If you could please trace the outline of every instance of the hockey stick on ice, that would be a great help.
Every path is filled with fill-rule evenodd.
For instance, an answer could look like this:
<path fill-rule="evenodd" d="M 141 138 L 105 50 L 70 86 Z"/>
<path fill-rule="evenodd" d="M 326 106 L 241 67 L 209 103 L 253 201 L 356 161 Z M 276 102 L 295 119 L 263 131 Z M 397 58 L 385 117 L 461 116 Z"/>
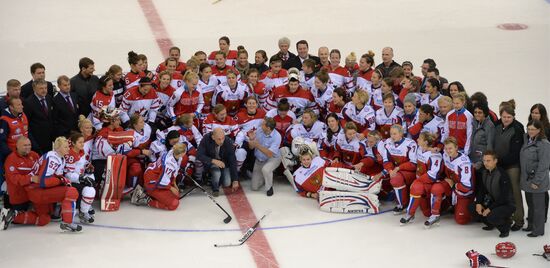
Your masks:
<path fill-rule="evenodd" d="M 214 244 L 215 247 L 227 247 L 240 246 L 246 242 L 253 234 L 256 230 L 261 221 L 269 214 L 272 212 L 268 210 L 252 227 L 248 228 L 246 232 L 241 239 L 239 239 L 237 243 L 219 244 Z"/>
<path fill-rule="evenodd" d="M 196 188 L 198 188 L 209 198 L 228 216 L 222 221 L 226 224 L 229 223 L 232 219 L 232 218 L 226 210 L 220 205 L 216 202 L 215 198 L 206 191 L 197 181 L 192 178 L 190 178 L 196 186 Z"/>
<path fill-rule="evenodd" d="M 183 199 L 184 197 L 188 195 L 192 192 L 198 187 L 195 186 L 189 190 L 185 193 L 179 197 L 179 200 Z"/>

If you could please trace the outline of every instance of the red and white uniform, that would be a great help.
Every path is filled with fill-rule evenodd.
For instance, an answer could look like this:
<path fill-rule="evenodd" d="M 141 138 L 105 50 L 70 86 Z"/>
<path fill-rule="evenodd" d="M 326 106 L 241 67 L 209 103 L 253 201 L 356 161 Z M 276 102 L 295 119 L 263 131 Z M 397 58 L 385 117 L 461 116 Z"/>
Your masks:
<path fill-rule="evenodd" d="M 211 75 L 207 81 L 203 81 L 202 79 L 199 79 L 197 90 L 198 91 L 203 95 L 204 104 L 202 112 L 203 114 L 207 114 L 211 112 L 211 108 L 212 98 L 216 89 L 216 88 L 219 84 L 219 80 L 213 75 Z"/>
<path fill-rule="evenodd" d="M 250 93 L 251 92 L 257 98 L 259 102 L 259 106 L 264 109 L 266 109 L 267 105 L 267 100 L 269 96 L 269 90 L 268 90 L 263 82 L 257 82 L 255 86 L 250 83 L 247 84 Z"/>
<path fill-rule="evenodd" d="M 307 127 L 302 124 L 297 124 L 291 125 L 286 134 L 286 141 L 291 145 L 294 138 L 300 137 L 304 138 L 308 142 L 312 142 L 316 143 L 319 151 L 323 150 L 321 145 L 323 138 L 326 132 L 326 124 L 319 121 L 315 121 L 311 127 Z"/>
<path fill-rule="evenodd" d="M 403 208 L 407 207 L 409 200 L 409 195 L 408 191 L 410 186 L 416 177 L 417 145 L 412 139 L 405 138 L 395 143 L 391 138 L 385 140 L 383 145 L 379 148 L 383 161 L 383 166 L 386 171 L 391 174 L 392 170 L 399 168 L 399 171 L 394 176 L 390 176 L 390 182 L 396 193 L 396 198 L 400 207 Z"/>
<path fill-rule="evenodd" d="M 182 159 L 176 159 L 173 155 L 173 150 L 170 151 L 158 159 L 153 163 L 149 165 L 144 174 L 144 178 L 145 190 L 151 198 L 148 204 L 151 207 L 169 210 L 175 210 L 179 205 L 179 196 L 173 193 L 170 189 L 177 175 L 181 165 Z"/>
<path fill-rule="evenodd" d="M 199 91 L 195 89 L 190 91 L 185 84 L 183 87 L 178 88 L 169 100 L 167 108 L 168 114 L 173 121 L 179 116 L 186 113 L 192 113 L 198 116 L 202 112 L 204 104 L 204 100 L 203 96 Z"/>
<path fill-rule="evenodd" d="M 322 91 L 313 86 L 310 90 L 315 99 L 315 103 L 316 102 L 322 116 L 324 119 L 324 115 L 326 115 L 328 110 L 328 105 L 332 100 L 333 88 L 331 84 L 327 83 L 327 85 L 324 91 Z"/>
<path fill-rule="evenodd" d="M 234 139 L 236 137 L 239 131 L 239 127 L 235 120 L 229 116 L 226 116 L 225 120 L 223 122 L 216 119 L 215 115 L 211 113 L 207 117 L 204 121 L 203 126 L 203 132 L 202 130 L 203 135 L 205 135 L 210 132 L 212 132 L 214 128 L 218 128 L 219 127 L 223 129 L 225 134 L 230 136 Z"/>
<path fill-rule="evenodd" d="M 374 70 L 375 69 L 371 68 L 366 71 L 365 72 L 361 71 L 358 72 L 358 74 L 356 82 L 356 89 L 360 88 L 369 92 L 369 96 L 372 91 L 372 83 L 371 79 L 373 72 L 374 74 Z"/>
<path fill-rule="evenodd" d="M 435 114 L 439 113 L 439 107 L 438 102 L 439 98 L 443 95 L 439 94 L 434 98 L 432 99 L 429 94 L 426 93 L 421 96 L 420 103 L 421 105 L 428 104 L 434 108 L 434 114 Z"/>
<path fill-rule="evenodd" d="M 147 75 L 143 72 L 141 72 L 135 73 L 131 71 L 127 73 L 126 73 L 124 77 L 124 81 L 126 85 L 126 89 L 127 91 L 133 88 L 138 88 L 140 79 L 146 76 Z"/>
<path fill-rule="evenodd" d="M 377 109 L 383 108 L 383 92 L 382 94 L 381 84 L 379 87 L 375 88 L 373 84 L 371 94 L 369 95 L 370 99 L 371 106 L 372 106 L 374 110 L 379 110 Z"/>
<path fill-rule="evenodd" d="M 94 141 L 91 160 L 106 160 L 108 156 L 117 153 L 117 151 L 121 152 L 123 148 L 123 145 L 120 145 L 115 148 L 108 142 L 108 136 L 110 132 L 114 132 L 123 131 L 122 127 L 111 131 L 108 127 L 104 127 L 98 132 Z"/>
<path fill-rule="evenodd" d="M 225 64 L 228 66 L 236 66 L 237 58 L 238 54 L 236 50 L 229 50 L 229 51 L 226 56 L 226 59 Z M 210 65 L 215 66 L 216 63 L 215 58 L 216 53 L 218 53 L 218 50 L 214 51 L 212 51 L 208 57 L 207 61 Z"/>
<path fill-rule="evenodd" d="M 156 136 L 158 141 L 159 140 L 164 140 L 169 131 L 175 130 L 182 136 L 186 138 L 186 140 L 190 143 L 195 147 L 198 147 L 203 137 L 203 136 L 198 129 L 198 128 L 193 125 L 191 128 L 186 128 L 182 126 L 172 126 L 162 131 L 157 131 Z"/>
<path fill-rule="evenodd" d="M 298 116 L 302 116 L 301 115 L 305 109 L 313 109 L 317 114 L 318 112 L 317 105 L 313 96 L 311 92 L 300 87 L 292 94 L 289 90 L 288 85 L 284 85 L 274 89 L 271 94 L 268 100 L 268 104 L 271 109 L 276 108 L 279 101 L 283 98 L 287 98 L 290 105 L 290 109 Z"/>
<path fill-rule="evenodd" d="M 324 133 L 321 145 L 323 149 L 320 153 L 323 158 L 328 159 L 333 159 L 335 156 L 337 139 L 340 134 L 344 134 L 344 130 L 340 125 L 339 128 L 338 132 L 329 137 L 328 132 L 329 130 L 327 126 L 327 132 Z"/>
<path fill-rule="evenodd" d="M 127 90 L 124 95 L 122 103 L 120 108 L 124 112 L 129 116 L 136 113 L 146 118 L 148 122 L 155 122 L 157 114 L 157 112 L 160 107 L 160 100 L 155 90 L 151 90 L 145 95 L 143 95 L 138 91 L 139 87 L 135 87 Z"/>
<path fill-rule="evenodd" d="M 412 184 L 410 188 L 410 198 L 409 205 L 407 208 L 408 215 L 414 215 L 419 205 L 420 205 L 425 216 L 429 217 L 431 215 L 431 211 L 429 205 L 431 201 L 430 194 L 431 196 L 431 189 L 433 184 L 441 180 L 441 177 L 443 162 L 442 154 L 433 152 L 430 150 L 424 151 L 420 146 L 417 151 L 417 169 L 416 173 L 417 179 Z"/>
<path fill-rule="evenodd" d="M 375 112 L 369 105 L 365 105 L 360 111 L 352 102 L 348 102 L 344 106 L 342 110 L 342 115 L 344 119 L 348 122 L 352 122 L 358 127 L 358 132 L 362 132 L 366 130 L 366 129 L 370 130 L 374 130 L 376 126 L 376 117 Z"/>
<path fill-rule="evenodd" d="M 316 193 L 321 191 L 325 188 L 322 185 L 324 169 L 328 166 L 328 162 L 324 160 L 320 157 L 316 157 L 312 159 L 310 167 L 308 168 L 301 166 L 295 171 L 293 175 L 297 191 L 301 196 L 306 196 L 307 193 Z"/>
<path fill-rule="evenodd" d="M 180 73 L 180 74 L 184 72 L 186 69 L 186 64 L 183 62 L 178 62 L 176 68 L 176 72 Z M 163 71 L 167 70 L 165 63 L 166 62 L 163 62 L 159 64 L 155 71 L 156 73 L 157 74 L 158 74 Z"/>
<path fill-rule="evenodd" d="M 236 115 L 234 119 L 239 126 L 240 131 L 235 141 L 238 144 L 242 146 L 243 141 L 246 139 L 247 135 L 250 131 L 254 131 L 260 129 L 261 129 L 261 125 L 263 120 L 266 116 L 266 112 L 262 109 L 258 108 L 255 114 L 252 115 L 248 114 L 247 110 L 243 109 Z"/>
<path fill-rule="evenodd" d="M 288 74 L 287 70 L 283 69 L 281 69 L 278 73 L 274 73 L 273 74 L 271 70 L 268 70 L 261 74 L 260 78 L 260 82 L 264 83 L 267 90 L 271 91 L 275 88 L 288 84 Z M 271 74 L 271 77 L 268 77 L 268 74 Z"/>
<path fill-rule="evenodd" d="M 444 130 L 445 121 L 441 118 L 437 116 L 434 116 L 432 120 L 425 122 L 423 122 L 421 132 L 428 132 L 432 134 L 437 135 L 438 139 L 437 140 L 437 144 L 442 144 L 443 140 L 440 138 L 443 136 Z"/>
<path fill-rule="evenodd" d="M 48 188 L 60 185 L 60 181 L 59 178 L 62 178 L 64 174 L 65 162 L 65 158 L 54 151 L 50 151 L 42 156 L 35 164 L 32 170 L 32 174 L 35 175 L 40 176 L 39 187 L 42 188 Z"/>
<path fill-rule="evenodd" d="M 72 182 L 70 183 L 79 183 L 79 179 L 80 175 L 84 174 L 85 169 L 87 164 L 84 151 L 82 150 L 78 153 L 71 149 L 67 155 L 65 155 L 65 160 L 66 162 L 64 172 L 64 176 Z"/>
<path fill-rule="evenodd" d="M 238 71 L 232 66 L 231 65 L 227 65 L 222 69 L 218 68 L 215 64 L 211 67 L 212 71 L 212 76 L 216 77 L 220 84 L 227 83 L 227 77 L 226 77 L 228 70 L 232 70 L 237 76 L 237 79 L 240 79 L 240 75 Z"/>
<path fill-rule="evenodd" d="M 218 104 L 222 104 L 226 107 L 228 115 L 235 116 L 240 109 L 240 108 L 244 107 L 245 100 L 249 95 L 248 87 L 243 82 L 237 82 L 236 87 L 232 88 L 226 83 L 219 84 L 217 88 L 212 99 L 212 107 Z"/>
<path fill-rule="evenodd" d="M 315 73 L 307 74 L 302 70 L 300 72 L 300 86 L 305 89 L 311 89 L 314 85 L 315 77 Z"/>
<path fill-rule="evenodd" d="M 269 110 L 266 114 L 266 117 L 270 117 L 274 119 L 276 123 L 276 129 L 283 138 L 287 130 L 293 123 L 296 119 L 296 115 L 292 111 L 288 111 L 286 116 L 285 117 L 281 117 L 278 112 L 277 108 Z"/>
<path fill-rule="evenodd" d="M 347 166 L 344 167 L 352 169 L 354 168 L 352 166 L 360 162 L 365 154 L 365 147 L 356 136 L 352 140 L 348 140 L 344 132 L 341 132 L 337 137 L 335 145 L 335 152 L 334 157 L 338 157 L 341 162 Z"/>
<path fill-rule="evenodd" d="M 90 114 L 88 118 L 92 121 L 93 126 L 97 129 L 99 129 L 102 127 L 102 123 L 100 119 L 100 113 L 103 107 L 108 107 L 115 108 L 116 104 L 115 98 L 114 94 L 104 94 L 101 90 L 97 90 L 94 95 L 90 104 L 92 112 Z"/>
<path fill-rule="evenodd" d="M 442 138 L 442 142 L 450 136 L 454 137 L 457 139 L 459 150 L 463 151 L 465 154 L 469 154 L 472 136 L 473 130 L 473 123 L 474 119 L 472 114 L 467 110 L 463 107 L 462 109 L 458 110 L 453 110 L 446 115 L 446 122 L 444 125 L 444 130 Z"/>
<path fill-rule="evenodd" d="M 402 124 L 403 120 L 403 111 L 400 107 L 394 106 L 393 110 L 389 113 L 387 113 L 384 107 L 376 111 L 376 122 L 377 128 L 380 132 L 383 138 L 388 138 L 390 135 L 390 129 L 392 125 L 397 124 Z"/>
<path fill-rule="evenodd" d="M 330 82 L 333 86 L 335 88 L 340 87 L 344 88 L 349 95 L 354 92 L 355 87 L 354 86 L 353 82 L 353 78 L 350 73 L 346 68 L 339 66 L 338 67 L 334 69 L 328 68 L 328 73 L 330 78 Z"/>
<path fill-rule="evenodd" d="M 445 177 L 450 179 L 455 183 L 452 189 L 448 182 L 443 180 L 436 183 L 431 187 L 432 209 L 432 215 L 440 215 L 441 205 L 444 197 L 452 197 L 452 205 L 454 205 L 455 216 L 454 214 L 455 221 L 459 224 L 467 224 L 471 219 L 471 215 L 468 208 L 474 197 L 474 185 L 473 180 L 472 165 L 470 160 L 466 155 L 459 153 L 457 157 L 451 158 L 445 153 L 443 156 Z"/>
<path fill-rule="evenodd" d="M 170 107 L 169 102 L 171 98 L 175 92 L 175 88 L 170 85 L 169 85 L 164 89 L 160 89 L 160 88 L 156 91 L 160 101 L 160 106 L 158 110 L 157 116 L 160 118 L 169 118 L 168 107 Z"/>

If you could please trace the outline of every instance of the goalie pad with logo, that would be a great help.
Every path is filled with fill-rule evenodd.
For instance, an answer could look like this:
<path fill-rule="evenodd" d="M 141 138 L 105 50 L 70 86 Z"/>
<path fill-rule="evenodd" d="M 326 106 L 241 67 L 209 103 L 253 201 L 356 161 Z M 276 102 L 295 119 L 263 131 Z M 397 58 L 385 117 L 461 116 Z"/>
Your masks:
<path fill-rule="evenodd" d="M 360 213 L 377 214 L 379 211 L 379 201 L 377 195 L 366 192 L 356 192 L 334 191 L 319 191 L 319 205 L 321 210 L 324 211 L 334 213 Z"/>
<path fill-rule="evenodd" d="M 126 156 L 118 154 L 113 155 L 108 155 L 107 160 L 105 179 L 101 196 L 101 211 L 117 211 L 120 206 L 120 202 L 123 196 L 123 192 L 125 185 L 126 179 L 126 175 L 127 163 Z"/>
<path fill-rule="evenodd" d="M 324 169 L 323 178 L 323 186 L 326 188 L 330 188 L 341 191 L 360 192 L 365 192 L 376 195 L 380 192 L 381 186 L 381 181 L 375 181 L 369 176 L 359 172 L 350 169 L 342 168 L 328 167 Z"/>

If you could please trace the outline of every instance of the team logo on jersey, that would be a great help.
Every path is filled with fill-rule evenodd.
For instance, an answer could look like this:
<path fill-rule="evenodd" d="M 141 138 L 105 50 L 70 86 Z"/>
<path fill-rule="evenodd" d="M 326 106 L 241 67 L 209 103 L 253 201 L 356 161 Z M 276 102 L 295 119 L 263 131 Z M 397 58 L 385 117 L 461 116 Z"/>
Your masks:
<path fill-rule="evenodd" d="M 18 123 L 18 121 L 16 120 L 14 121 L 12 121 L 12 123 L 13 125 L 17 125 Z"/>
<path fill-rule="evenodd" d="M 15 171 L 15 167 L 14 166 L 10 166 L 9 169 L 11 172 Z"/>
<path fill-rule="evenodd" d="M 19 128 L 18 127 L 15 131 L 16 134 L 20 134 L 21 133 L 21 129 Z"/>

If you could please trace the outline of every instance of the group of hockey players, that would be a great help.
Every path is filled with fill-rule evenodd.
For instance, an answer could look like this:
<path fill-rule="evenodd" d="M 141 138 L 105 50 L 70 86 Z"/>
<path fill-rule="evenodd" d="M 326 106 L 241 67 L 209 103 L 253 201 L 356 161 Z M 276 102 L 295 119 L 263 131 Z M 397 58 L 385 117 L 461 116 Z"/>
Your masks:
<path fill-rule="evenodd" d="M 81 58 L 79 75 L 86 81 L 96 79 L 97 88 L 81 90 L 82 85 L 62 75 L 57 81 L 58 92 L 49 89 L 51 83 L 44 81 L 45 66 L 33 64 L 32 92 L 25 97 L 18 80 L 8 81 L 7 95 L 3 100 L 0 135 L 2 145 L 3 177 L 7 185 L 1 227 L 7 228 L 10 223 L 44 225 L 55 219 L 61 219 L 61 229 L 74 232 L 83 230 L 79 223 L 94 223 L 93 201 L 109 195 L 128 194 L 134 204 L 169 210 L 176 210 L 186 177 L 206 184 L 209 175 L 197 157 L 197 149 L 204 135 L 220 128 L 233 141 L 240 178 L 246 178 L 254 165 L 254 153 L 247 145 L 250 132 L 260 129 L 264 118 L 272 117 L 282 138 L 280 146 L 282 165 L 273 172 L 287 178 L 300 196 L 317 199 L 322 210 L 345 213 L 379 213 L 380 199 L 396 203 L 393 214 L 402 215 L 401 224 L 412 223 L 418 206 L 426 218 L 427 228 L 439 222 L 442 213 L 451 212 L 457 224 L 468 224 L 473 216 L 469 208 L 474 202 L 476 179 L 483 167 L 482 156 L 486 149 L 496 150 L 492 133 L 482 137 L 487 146 L 480 148 L 479 131 L 486 117 L 492 124 L 507 127 L 488 107 L 487 97 L 480 91 L 469 97 L 460 81 L 449 83 L 440 75 L 434 60 L 426 59 L 421 65 L 422 76 L 413 75 L 413 64 L 408 61 L 399 64 L 393 60 L 393 50 L 387 47 L 382 50 L 382 63 L 376 66 L 372 50 L 358 58 L 353 52 L 343 59 L 340 50 L 321 47 L 317 56 L 310 55 L 308 41 L 302 40 L 296 44 L 297 56 L 289 51 L 290 42 L 286 37 L 279 40 L 279 52 L 268 59 L 264 50 L 255 51 L 255 63 L 249 63 L 249 53 L 242 47 L 231 51 L 229 37 L 219 38 L 219 49 L 209 54 L 198 50 L 187 62 L 180 61 L 180 48 L 170 48 L 169 55 L 154 71 L 149 70 L 147 56 L 128 52 L 129 71 L 125 74 L 120 66 L 114 64 L 103 77 L 95 77 L 93 60 Z M 60 105 L 69 105 L 79 120 L 62 135 L 41 141 L 45 129 L 32 127 L 38 110 L 30 108 L 36 98 L 36 107 L 55 123 L 68 114 L 56 112 Z M 502 102 L 499 116 L 513 112 L 514 102 Z M 536 109 L 539 120 L 548 125 L 546 110 L 539 104 Z M 47 126 L 58 131 L 58 124 Z M 481 120 L 474 113 L 483 113 Z M 510 144 L 509 153 L 516 153 Z M 34 77 L 37 71 L 43 75 Z"/>

